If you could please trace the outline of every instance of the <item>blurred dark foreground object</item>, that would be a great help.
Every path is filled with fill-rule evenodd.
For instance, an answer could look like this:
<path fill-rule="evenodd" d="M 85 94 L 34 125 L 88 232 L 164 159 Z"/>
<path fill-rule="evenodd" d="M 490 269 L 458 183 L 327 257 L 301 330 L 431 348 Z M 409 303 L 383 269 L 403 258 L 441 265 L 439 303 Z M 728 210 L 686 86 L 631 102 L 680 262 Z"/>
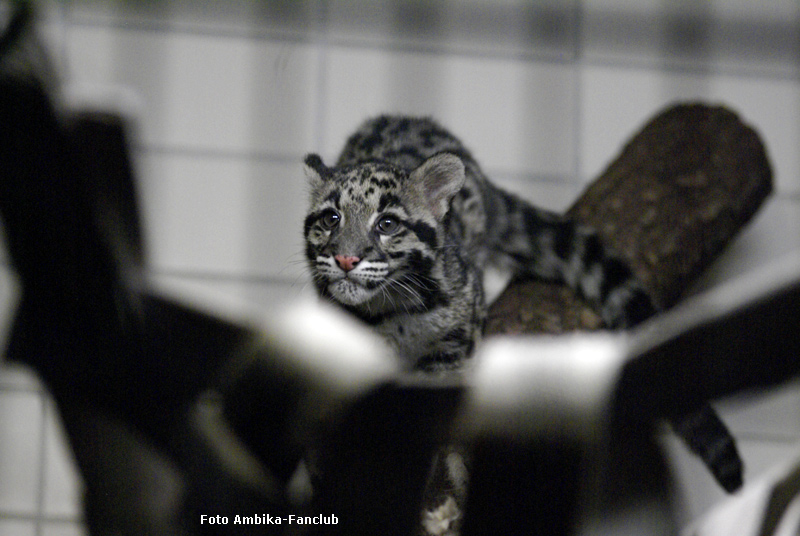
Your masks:
<path fill-rule="evenodd" d="M 123 121 L 112 115 L 91 113 L 59 118 L 40 85 L 0 74 L 0 208 L 10 257 L 21 284 L 22 296 L 6 353 L 7 358 L 32 366 L 54 397 L 86 486 L 86 522 L 92 535 L 341 534 L 415 534 L 432 454 L 443 444 L 464 443 L 478 454 L 463 527 L 463 534 L 673 534 L 676 530 L 663 458 L 652 440 L 654 422 L 714 398 L 779 383 L 798 374 L 800 277 L 796 259 L 778 273 L 769 273 L 698 299 L 692 306 L 663 317 L 657 328 L 629 336 L 607 334 L 497 340 L 483 346 L 473 376 L 432 378 L 403 376 L 380 343 L 339 316 L 313 306 L 285 312 L 281 319 L 233 318 L 168 298 L 149 285 Z M 326 460 L 327 474 L 309 499 L 290 491 L 302 458 L 312 453 Z M 237 525 L 236 515 L 251 522 Z"/>

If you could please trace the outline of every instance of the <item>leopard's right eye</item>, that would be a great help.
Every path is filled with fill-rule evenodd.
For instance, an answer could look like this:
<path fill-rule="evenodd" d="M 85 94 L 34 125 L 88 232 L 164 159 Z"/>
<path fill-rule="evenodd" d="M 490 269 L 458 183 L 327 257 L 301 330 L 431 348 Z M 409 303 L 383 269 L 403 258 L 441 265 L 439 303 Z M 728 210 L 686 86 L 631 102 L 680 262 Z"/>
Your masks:
<path fill-rule="evenodd" d="M 341 218 L 339 214 L 335 211 L 330 208 L 322 213 L 319 219 L 322 226 L 325 230 L 331 230 L 339 224 Z"/>

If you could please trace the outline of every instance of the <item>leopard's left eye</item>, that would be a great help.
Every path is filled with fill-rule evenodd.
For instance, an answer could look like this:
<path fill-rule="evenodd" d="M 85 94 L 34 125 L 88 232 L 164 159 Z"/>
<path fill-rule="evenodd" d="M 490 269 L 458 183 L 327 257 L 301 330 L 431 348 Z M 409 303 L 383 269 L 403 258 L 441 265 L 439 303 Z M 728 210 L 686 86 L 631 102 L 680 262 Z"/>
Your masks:
<path fill-rule="evenodd" d="M 376 223 L 376 227 L 377 231 L 383 234 L 388 235 L 395 233 L 399 229 L 400 225 L 399 220 L 394 217 L 390 216 L 383 216 L 378 219 Z"/>

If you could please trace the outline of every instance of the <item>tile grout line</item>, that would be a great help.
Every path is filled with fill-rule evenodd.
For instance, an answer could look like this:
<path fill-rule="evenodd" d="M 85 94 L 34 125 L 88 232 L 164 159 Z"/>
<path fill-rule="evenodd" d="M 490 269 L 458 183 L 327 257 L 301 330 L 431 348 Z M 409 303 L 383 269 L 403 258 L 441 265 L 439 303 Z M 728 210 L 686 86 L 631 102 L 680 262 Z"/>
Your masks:
<path fill-rule="evenodd" d="M 573 62 L 573 80 L 574 88 L 573 103 L 574 111 L 573 120 L 574 136 L 573 176 L 571 180 L 571 186 L 574 190 L 575 196 L 579 195 L 583 178 L 581 174 L 583 155 L 583 116 L 582 112 L 584 55 L 583 46 L 583 0 L 577 0 L 575 7 L 575 22 Z"/>
<path fill-rule="evenodd" d="M 325 129 L 327 121 L 327 114 L 325 108 L 325 102 L 327 95 L 328 71 L 330 58 L 329 54 L 330 42 L 327 30 L 323 21 L 322 23 L 323 27 L 317 29 L 319 38 L 315 45 L 317 49 L 317 74 L 316 89 L 314 97 L 315 99 L 316 118 L 315 122 L 316 134 L 314 138 L 315 150 L 321 153 L 323 150 L 325 142 Z M 316 3 L 316 8 L 319 12 L 316 19 L 320 21 L 327 20 L 328 2 L 323 0 Z"/>

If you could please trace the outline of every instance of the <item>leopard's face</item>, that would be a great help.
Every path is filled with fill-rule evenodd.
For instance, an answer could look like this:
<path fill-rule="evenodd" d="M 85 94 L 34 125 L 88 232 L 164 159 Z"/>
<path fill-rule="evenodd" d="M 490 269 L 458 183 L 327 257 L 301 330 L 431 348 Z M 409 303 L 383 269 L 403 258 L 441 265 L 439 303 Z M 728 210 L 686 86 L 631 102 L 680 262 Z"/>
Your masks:
<path fill-rule="evenodd" d="M 423 305 L 420 294 L 430 283 L 430 271 L 439 241 L 435 219 L 404 186 L 408 180 L 408 173 L 399 168 L 383 164 L 369 163 L 340 169 L 326 168 L 322 180 L 312 180 L 311 205 L 304 227 L 306 254 L 313 280 L 320 294 L 342 305 L 377 314 L 398 307 L 412 308 Z"/>

